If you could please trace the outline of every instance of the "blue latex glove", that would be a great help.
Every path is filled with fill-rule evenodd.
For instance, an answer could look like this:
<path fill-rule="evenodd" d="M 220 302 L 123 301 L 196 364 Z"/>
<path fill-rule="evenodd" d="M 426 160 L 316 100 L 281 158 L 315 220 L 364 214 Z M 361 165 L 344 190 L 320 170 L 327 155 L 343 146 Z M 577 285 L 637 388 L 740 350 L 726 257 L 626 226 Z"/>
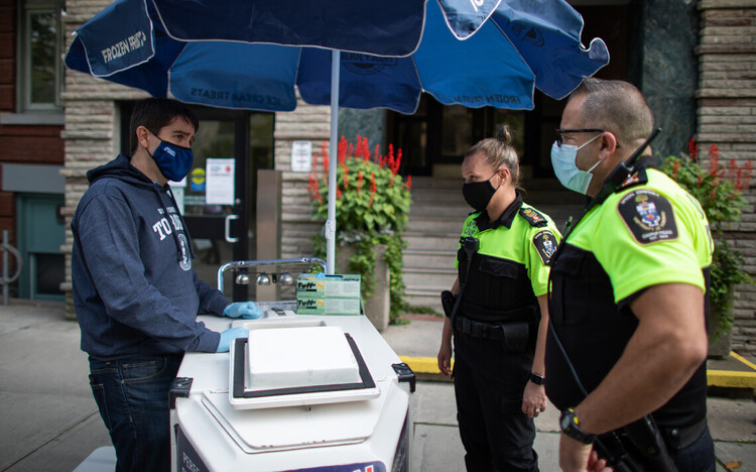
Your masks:
<path fill-rule="evenodd" d="M 220 341 L 216 351 L 218 353 L 228 352 L 230 348 L 230 345 L 235 339 L 249 336 L 249 332 L 246 328 L 240 327 L 228 329 L 222 332 L 220 336 Z"/>
<path fill-rule="evenodd" d="M 323 272 L 320 272 L 315 275 L 316 278 L 325 278 L 326 276 L 327 275 Z"/>
<path fill-rule="evenodd" d="M 223 312 L 223 316 L 234 318 L 253 319 L 257 319 L 261 317 L 262 313 L 255 303 L 251 301 L 239 302 L 232 303 L 225 308 Z"/>

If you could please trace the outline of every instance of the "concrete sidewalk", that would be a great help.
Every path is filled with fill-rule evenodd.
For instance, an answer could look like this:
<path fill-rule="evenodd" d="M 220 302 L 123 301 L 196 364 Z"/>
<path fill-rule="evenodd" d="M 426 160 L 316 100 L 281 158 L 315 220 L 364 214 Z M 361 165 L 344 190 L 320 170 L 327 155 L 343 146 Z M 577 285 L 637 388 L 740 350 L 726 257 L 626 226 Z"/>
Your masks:
<path fill-rule="evenodd" d="M 110 446 L 110 440 L 100 418 L 88 384 L 87 356 L 79 350 L 79 329 L 75 322 L 64 320 L 63 303 L 11 300 L 10 306 L 0 306 L 0 472 L 71 472 L 99 447 Z M 457 430 L 453 385 L 449 382 L 419 381 L 414 398 L 414 439 L 411 461 L 413 472 L 464 471 L 463 450 Z M 739 472 L 756 471 L 756 404 L 751 396 L 741 399 L 709 398 L 709 421 L 716 443 L 719 471 L 732 470 Z M 411 324 L 386 328 L 383 336 L 398 354 L 412 363 L 419 358 L 435 358 L 442 325 L 436 318 L 413 317 Z M 539 454 L 541 471 L 557 471 L 558 412 L 552 407 L 537 419 L 538 434 L 535 447 Z M 431 373 L 426 378 L 439 379 Z"/>

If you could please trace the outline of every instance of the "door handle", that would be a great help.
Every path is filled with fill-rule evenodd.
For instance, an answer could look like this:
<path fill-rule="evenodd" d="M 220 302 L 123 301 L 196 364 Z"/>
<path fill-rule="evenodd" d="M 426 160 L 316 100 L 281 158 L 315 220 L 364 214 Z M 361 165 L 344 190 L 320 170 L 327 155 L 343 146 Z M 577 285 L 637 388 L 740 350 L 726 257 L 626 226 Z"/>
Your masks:
<path fill-rule="evenodd" d="M 239 241 L 239 238 L 231 237 L 230 232 L 231 220 L 237 220 L 239 215 L 231 214 L 226 216 L 224 222 L 225 230 L 225 234 L 224 236 L 226 241 L 230 243 L 235 243 Z"/>

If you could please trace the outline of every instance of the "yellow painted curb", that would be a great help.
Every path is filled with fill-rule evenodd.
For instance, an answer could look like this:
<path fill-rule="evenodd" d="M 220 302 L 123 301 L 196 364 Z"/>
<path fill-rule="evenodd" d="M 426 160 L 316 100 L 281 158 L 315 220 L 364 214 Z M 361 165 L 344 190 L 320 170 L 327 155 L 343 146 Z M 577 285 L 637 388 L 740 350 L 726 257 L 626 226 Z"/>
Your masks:
<path fill-rule="evenodd" d="M 707 384 L 710 386 L 738 388 L 756 388 L 756 372 L 739 372 L 735 371 L 707 370 Z"/>
<path fill-rule="evenodd" d="M 747 360 L 736 353 L 731 351 L 730 356 L 738 360 L 742 363 L 748 366 L 756 371 L 756 365 L 755 365 Z"/>
<path fill-rule="evenodd" d="M 756 389 L 756 365 L 750 362 L 733 352 L 730 355 L 735 359 L 750 367 L 753 371 L 752 372 L 715 370 L 707 370 L 707 386 L 738 388 L 749 388 Z M 437 359 L 433 357 L 423 357 L 399 356 L 401 360 L 405 363 L 417 374 L 434 374 L 441 375 L 437 365 Z"/>
<path fill-rule="evenodd" d="M 756 388 L 756 366 L 752 363 L 736 353 L 731 351 L 729 356 L 753 370 L 751 371 L 707 370 L 707 385 L 710 386 L 736 388 L 748 388 L 752 389 Z"/>
<path fill-rule="evenodd" d="M 442 375 L 439 369 L 438 370 L 437 358 L 429 357 L 421 357 L 399 356 L 401 360 L 409 366 L 415 373 L 434 374 Z M 452 360 L 452 368 L 455 362 Z"/>

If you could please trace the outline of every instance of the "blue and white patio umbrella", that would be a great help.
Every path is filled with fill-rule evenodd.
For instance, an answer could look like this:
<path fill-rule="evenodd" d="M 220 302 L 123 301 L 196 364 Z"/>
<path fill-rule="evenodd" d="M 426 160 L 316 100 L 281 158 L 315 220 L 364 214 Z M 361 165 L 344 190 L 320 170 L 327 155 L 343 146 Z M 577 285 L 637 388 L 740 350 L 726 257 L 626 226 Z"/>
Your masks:
<path fill-rule="evenodd" d="M 337 142 L 338 107 L 365 109 L 382 107 L 408 114 L 414 113 L 424 91 L 443 104 L 459 104 L 472 108 L 487 106 L 511 109 L 532 109 L 535 88 L 559 100 L 610 61 L 604 41 L 594 38 L 586 49 L 581 42 L 583 19 L 564 0 L 386 0 L 330 0 L 326 2 L 295 0 L 118 0 L 80 27 L 64 61 L 69 68 L 142 90 L 156 97 L 172 96 L 182 102 L 222 108 L 288 112 L 296 108 L 295 84 L 305 103 L 332 106 L 331 143 Z M 336 145 L 330 145 L 329 217 L 326 226 L 329 272 L 334 269 Z"/>

